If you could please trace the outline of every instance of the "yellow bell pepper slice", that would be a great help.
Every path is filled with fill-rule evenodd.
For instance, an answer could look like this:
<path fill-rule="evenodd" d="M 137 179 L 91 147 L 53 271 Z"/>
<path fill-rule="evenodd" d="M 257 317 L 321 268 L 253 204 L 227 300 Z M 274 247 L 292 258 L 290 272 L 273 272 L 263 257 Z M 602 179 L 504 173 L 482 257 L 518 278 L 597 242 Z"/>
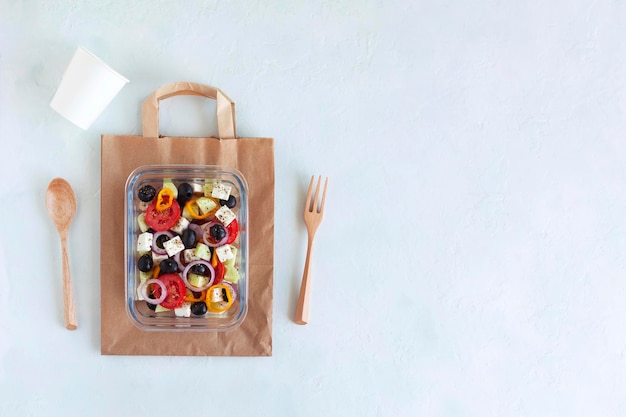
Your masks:
<path fill-rule="evenodd" d="M 198 197 L 194 197 L 185 204 L 185 208 L 186 210 L 192 218 L 196 219 L 200 219 L 200 220 L 208 218 L 210 215 L 214 214 L 215 210 L 204 213 L 204 214 L 200 213 L 200 211 L 196 203 L 198 199 Z"/>
<path fill-rule="evenodd" d="M 217 284 L 210 287 L 207 293 L 207 297 L 206 301 L 207 307 L 210 312 L 219 313 L 223 312 L 229 309 L 232 305 L 234 300 L 233 299 L 232 293 L 229 287 L 225 285 L 221 284 Z M 225 291 L 227 300 L 220 302 L 212 302 L 210 294 L 214 289 L 221 289 L 223 294 Z"/>
<path fill-rule="evenodd" d="M 200 292 L 200 296 L 196 298 L 194 295 L 194 292 L 188 289 L 187 288 L 185 299 L 185 301 L 193 303 L 196 302 L 205 301 L 207 292 L 208 291 L 204 290 Z"/>
<path fill-rule="evenodd" d="M 173 203 L 174 199 L 174 195 L 173 191 L 169 188 L 163 187 L 159 192 L 157 196 L 156 207 L 156 211 L 163 211 L 171 207 Z"/>

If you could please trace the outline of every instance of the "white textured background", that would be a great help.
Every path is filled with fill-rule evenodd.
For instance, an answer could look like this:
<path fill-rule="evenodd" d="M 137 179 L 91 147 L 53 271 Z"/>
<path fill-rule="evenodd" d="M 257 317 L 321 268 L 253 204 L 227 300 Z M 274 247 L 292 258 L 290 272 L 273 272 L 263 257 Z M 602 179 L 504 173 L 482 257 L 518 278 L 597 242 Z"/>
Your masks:
<path fill-rule="evenodd" d="M 622 1 L 375 1 L 96 1 L 4 1 L 0 5 L 0 140 L 2 144 L 0 226 L 0 416 L 199 416 L 626 416 L 626 257 L 626 4 Z M 183 79 L 221 87 L 237 103 L 239 135 L 276 138 L 276 247 L 273 358 L 102 357 L 99 353 L 99 299 L 100 133 L 137 134 L 140 130 L 140 103 L 158 86 Z M 80 43 L 132 80 L 88 131 L 79 130 L 48 107 L 68 60 Z M 73 334 L 62 327 L 60 245 L 44 209 L 44 189 L 53 176 L 65 177 L 74 185 L 80 204 L 69 240 L 79 327 Z M 303 328 L 292 323 L 306 241 L 301 215 L 303 194 L 311 173 L 330 176 L 326 217 L 317 236 L 311 323 Z M 162 133 L 174 135 L 215 133 L 210 102 L 177 97 L 162 104 Z"/>

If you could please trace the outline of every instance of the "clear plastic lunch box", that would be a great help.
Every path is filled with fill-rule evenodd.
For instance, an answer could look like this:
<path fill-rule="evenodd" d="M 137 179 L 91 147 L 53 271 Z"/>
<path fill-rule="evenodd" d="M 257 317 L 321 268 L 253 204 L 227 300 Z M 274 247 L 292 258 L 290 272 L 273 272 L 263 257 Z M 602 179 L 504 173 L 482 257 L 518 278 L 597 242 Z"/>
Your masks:
<path fill-rule="evenodd" d="M 128 177 L 125 188 L 125 263 L 125 289 L 126 311 L 133 324 L 141 330 L 150 331 L 227 331 L 237 328 L 245 319 L 248 307 L 248 208 L 248 188 L 244 177 L 238 170 L 217 165 L 151 165 L 138 167 Z M 226 311 L 219 313 L 208 312 L 201 316 L 190 315 L 190 317 L 177 316 L 174 310 L 155 313 L 137 290 L 141 284 L 141 274 L 137 265 L 140 254 L 137 250 L 138 236 L 142 233 L 138 218 L 147 205 L 138 198 L 138 190 L 146 185 L 152 185 L 156 190 L 160 190 L 166 180 L 176 185 L 186 182 L 196 189 L 200 196 L 202 186 L 219 182 L 232 188 L 230 194 L 236 198 L 237 204 L 232 210 L 236 214 L 239 230 L 236 240 L 232 243 L 237 249 L 234 264 L 240 274 L 236 284 L 229 283 L 236 293 L 235 301 Z M 182 272 L 179 267 L 178 274 Z"/>

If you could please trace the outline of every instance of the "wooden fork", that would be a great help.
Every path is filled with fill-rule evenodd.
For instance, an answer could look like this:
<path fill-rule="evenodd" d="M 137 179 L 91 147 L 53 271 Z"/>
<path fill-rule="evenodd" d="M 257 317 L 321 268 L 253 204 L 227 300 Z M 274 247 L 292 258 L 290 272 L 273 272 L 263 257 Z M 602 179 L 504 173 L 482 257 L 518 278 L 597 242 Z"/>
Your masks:
<path fill-rule="evenodd" d="M 314 176 L 312 176 L 308 190 L 304 212 L 304 220 L 308 234 L 308 241 L 305 265 L 296 312 L 295 321 L 298 324 L 304 325 L 308 323 L 309 317 L 310 276 L 311 268 L 311 263 L 310 261 L 315 233 L 323 218 L 324 207 L 328 178 L 325 179 L 324 188 L 320 204 L 319 196 L 321 181 L 321 175 L 318 179 L 314 196 L 313 191 Z"/>

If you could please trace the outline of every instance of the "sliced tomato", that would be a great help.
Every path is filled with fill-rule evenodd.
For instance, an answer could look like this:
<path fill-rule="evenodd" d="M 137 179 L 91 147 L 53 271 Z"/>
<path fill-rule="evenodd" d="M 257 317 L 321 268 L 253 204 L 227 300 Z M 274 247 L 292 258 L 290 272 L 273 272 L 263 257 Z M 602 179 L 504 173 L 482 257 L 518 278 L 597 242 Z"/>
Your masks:
<path fill-rule="evenodd" d="M 159 304 L 165 308 L 172 309 L 180 307 L 185 302 L 186 290 L 185 284 L 181 277 L 178 274 L 172 273 L 163 275 L 157 278 L 165 285 L 167 294 L 164 300 Z M 156 286 L 153 290 L 153 294 L 155 298 L 159 298 L 161 295 L 161 288 Z"/>
<path fill-rule="evenodd" d="M 155 200 L 147 207 L 145 217 L 146 224 L 155 231 L 166 231 L 173 227 L 180 217 L 181 211 L 180 206 L 176 200 L 173 200 L 171 206 L 163 210 L 157 210 L 157 204 Z"/>
<path fill-rule="evenodd" d="M 215 272 L 215 277 L 213 282 L 213 286 L 222 283 L 223 280 L 225 275 L 225 267 L 223 263 L 218 261 L 216 266 L 215 264 L 214 268 Z"/>
<path fill-rule="evenodd" d="M 230 244 L 234 242 L 237 237 L 239 230 L 239 228 L 238 223 L 236 219 L 234 219 L 225 227 L 229 235 L 229 237 L 225 243 L 226 244 Z"/>
<path fill-rule="evenodd" d="M 225 267 L 224 265 L 219 259 L 216 252 L 214 250 L 211 260 L 211 265 L 213 266 L 215 273 L 214 279 L 212 285 L 216 285 L 221 283 L 223 281 L 225 274 Z"/>

